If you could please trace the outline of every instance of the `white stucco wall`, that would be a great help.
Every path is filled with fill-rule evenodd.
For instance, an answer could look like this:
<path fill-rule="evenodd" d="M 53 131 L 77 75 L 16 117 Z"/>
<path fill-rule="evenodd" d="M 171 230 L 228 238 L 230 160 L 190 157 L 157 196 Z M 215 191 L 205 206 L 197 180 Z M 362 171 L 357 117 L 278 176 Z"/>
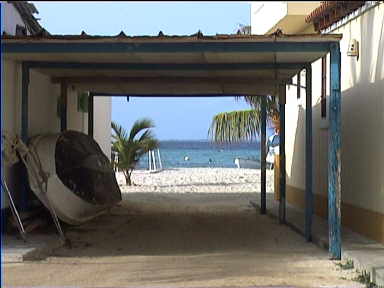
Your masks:
<path fill-rule="evenodd" d="M 11 35 L 14 35 L 16 31 L 16 25 L 21 25 L 25 27 L 25 25 L 21 17 L 18 12 L 14 7 L 12 4 L 5 2 L 7 1 L 3 1 L 2 0 L 1 5 L 3 20 L 3 25 L 1 31 L 2 34 L 5 30 L 5 32 Z"/>
<path fill-rule="evenodd" d="M 341 53 L 342 126 L 342 199 L 345 203 L 379 213 L 383 213 L 384 205 L 384 104 L 384 4 L 382 3 L 336 29 L 331 33 L 343 33 L 343 38 L 340 43 Z M 287 184 L 301 189 L 305 187 L 304 177 L 305 173 L 304 166 L 305 157 L 302 156 L 305 150 L 304 142 L 305 132 L 305 108 L 299 113 L 300 108 L 295 92 L 287 90 L 286 137 L 287 167 Z M 314 193 L 326 195 L 327 191 L 328 139 L 327 120 L 321 119 L 320 114 L 321 70 L 321 61 L 312 64 L 313 76 L 313 158 L 315 162 L 314 181 Z M 351 39 L 356 39 L 360 45 L 360 56 L 358 60 L 354 57 L 347 56 L 348 45 Z M 329 98 L 327 98 L 327 117 L 329 114 Z M 297 127 L 303 128 L 303 132 L 298 131 Z M 329 73 L 328 75 L 328 92 L 329 96 Z M 328 58 L 328 73 L 329 71 L 329 56 Z M 304 113 L 302 117 L 298 115 Z M 305 93 L 301 94 L 305 97 Z"/>
<path fill-rule="evenodd" d="M 15 133 L 17 125 L 16 114 L 17 116 L 17 104 L 18 88 L 16 84 L 18 77 L 17 65 L 13 62 L 9 61 L 3 61 L 3 75 L 4 79 L 2 89 L 3 96 L 2 103 L 2 128 L 4 132 L 11 133 Z M 10 189 L 15 190 L 15 184 L 13 175 L 8 167 L 4 169 L 4 175 L 8 185 Z M 9 207 L 8 198 L 5 193 L 2 193 L 2 208 Z"/>
<path fill-rule="evenodd" d="M 69 130 L 73 130 L 85 133 L 87 134 L 88 132 L 88 114 L 78 110 L 78 91 L 72 88 L 71 84 L 67 92 L 67 129 Z"/>
<path fill-rule="evenodd" d="M 265 34 L 269 30 L 281 19 L 288 13 L 288 3 L 283 1 L 259 1 L 251 3 L 251 34 Z"/>
<path fill-rule="evenodd" d="M 10 61 L 3 61 L 3 75 L 4 79 L 3 84 L 2 114 L 3 116 L 2 123 L 4 131 L 13 133 L 16 131 L 18 123 L 16 117 L 17 113 L 17 109 L 19 88 L 16 84 L 19 78 L 19 66 Z M 1 10 L 2 21 L 1 30 L 1 34 L 5 32 L 11 35 L 14 35 L 16 31 L 16 25 L 20 25 L 25 26 L 24 22 L 12 4 L 2 1 Z M 15 190 L 16 188 L 15 177 L 13 177 L 13 169 L 5 168 L 4 171 L 4 175 L 10 189 Z M 9 206 L 8 198 L 5 193 L 2 193 L 2 209 Z"/>
<path fill-rule="evenodd" d="M 107 157 L 110 159 L 111 157 L 111 117 L 112 112 L 111 97 L 104 97 L 98 96 L 94 98 L 94 137 Z"/>
<path fill-rule="evenodd" d="M 60 131 L 60 119 L 57 113 L 57 107 L 58 97 L 60 97 L 60 87 L 51 83 L 50 77 L 33 70 L 31 70 L 30 74 L 29 97 L 29 137 L 31 137 L 40 134 L 56 133 Z"/>

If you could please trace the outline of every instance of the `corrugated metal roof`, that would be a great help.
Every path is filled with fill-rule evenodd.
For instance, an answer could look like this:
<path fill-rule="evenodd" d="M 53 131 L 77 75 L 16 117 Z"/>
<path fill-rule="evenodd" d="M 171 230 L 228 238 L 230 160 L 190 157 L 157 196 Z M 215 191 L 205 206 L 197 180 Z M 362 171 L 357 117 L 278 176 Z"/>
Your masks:
<path fill-rule="evenodd" d="M 89 35 L 83 31 L 77 35 L 53 35 L 42 32 L 34 35 L 22 36 L 24 35 L 16 36 L 4 34 L 2 36 L 2 40 L 13 40 L 30 41 L 37 40 L 41 41 L 66 40 L 72 41 L 79 40 L 98 40 L 119 41 L 123 40 L 134 41 L 140 40 L 149 41 L 166 41 L 170 40 L 175 41 L 194 41 L 198 40 L 205 41 L 203 40 L 212 41 L 218 40 L 251 41 L 266 41 L 266 42 L 279 40 L 280 41 L 306 42 L 311 41 L 338 41 L 343 37 L 338 34 L 328 34 L 324 35 L 314 34 L 284 34 L 279 30 L 274 33 L 266 35 L 255 35 L 233 34 L 227 34 L 205 35 L 200 31 L 191 35 L 164 35 L 161 30 L 158 35 L 154 36 L 145 35 L 135 36 L 126 35 L 122 30 L 118 35 Z"/>

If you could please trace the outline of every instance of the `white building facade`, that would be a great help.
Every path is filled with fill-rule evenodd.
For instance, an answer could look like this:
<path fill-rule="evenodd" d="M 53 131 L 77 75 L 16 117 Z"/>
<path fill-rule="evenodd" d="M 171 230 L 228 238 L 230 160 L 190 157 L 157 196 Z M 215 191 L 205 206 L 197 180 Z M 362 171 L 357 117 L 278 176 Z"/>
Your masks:
<path fill-rule="evenodd" d="M 384 243 L 384 93 L 384 3 L 377 1 L 369 1 L 324 29 L 315 29 L 320 33 L 329 33 L 342 34 L 343 38 L 340 43 L 341 54 L 342 126 L 342 165 L 342 225 L 374 240 Z M 327 177 L 328 157 L 329 75 L 329 56 L 312 64 L 313 145 L 314 176 L 313 190 L 315 201 L 315 213 L 320 216 L 326 218 L 328 205 L 327 201 L 328 181 Z M 293 77 L 293 85 L 287 85 L 286 96 L 286 133 L 287 201 L 297 207 L 304 208 L 305 204 L 305 97 L 305 71 L 302 71 L 300 80 L 301 89 L 298 97 L 297 77 Z M 285 33 L 315 33 L 314 22 L 308 23 L 304 19 L 322 3 L 318 2 L 276 2 L 255 2 L 252 6 L 252 34 L 272 33 L 279 27 Z M 351 45 L 357 43 L 359 56 L 349 56 Z"/>
<path fill-rule="evenodd" d="M 52 82 L 51 78 L 31 68 L 29 86 L 29 137 L 41 134 L 60 133 L 60 114 L 58 110 L 60 95 L 60 85 Z M 3 70 L 2 77 L 2 131 L 14 135 L 21 135 L 21 78 L 22 68 L 20 62 L 13 61 L 2 59 Z M 1 4 L 2 21 L 3 19 L 1 34 L 5 33 L 11 35 L 34 35 L 40 27 L 33 15 L 33 14 L 38 13 L 35 7 L 29 3 L 3 1 Z M 95 117 L 94 126 L 94 137 L 108 158 L 111 156 L 111 99 L 103 97 L 101 98 L 96 98 L 94 102 L 94 113 Z M 87 133 L 88 129 L 88 113 L 80 108 L 78 99 L 83 91 L 76 90 L 74 86 L 68 85 L 67 93 L 68 97 L 67 110 L 67 129 L 76 130 L 82 132 Z M 17 179 L 15 168 L 5 169 L 5 176 L 11 191 L 18 195 L 20 179 Z M 2 208 L 8 207 L 8 198 L 2 190 Z M 21 11 L 28 14 L 28 18 L 20 14 Z"/>

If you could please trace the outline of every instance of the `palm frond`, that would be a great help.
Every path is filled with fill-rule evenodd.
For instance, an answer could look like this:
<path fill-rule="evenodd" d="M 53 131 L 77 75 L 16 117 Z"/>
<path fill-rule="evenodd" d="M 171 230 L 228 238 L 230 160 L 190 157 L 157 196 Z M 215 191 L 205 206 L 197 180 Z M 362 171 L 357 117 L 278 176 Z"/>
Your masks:
<path fill-rule="evenodd" d="M 129 138 L 132 142 L 134 138 L 135 138 L 137 134 L 141 132 L 142 130 L 151 128 L 155 127 L 155 126 L 152 120 L 147 118 L 136 120 L 130 132 L 130 134 Z"/>
<path fill-rule="evenodd" d="M 216 142 L 230 142 L 249 141 L 255 138 L 258 133 L 260 125 L 260 112 L 256 110 L 252 109 L 253 110 L 247 110 L 227 112 L 221 113 L 216 115 L 213 119 L 208 133 L 211 138 Z"/>

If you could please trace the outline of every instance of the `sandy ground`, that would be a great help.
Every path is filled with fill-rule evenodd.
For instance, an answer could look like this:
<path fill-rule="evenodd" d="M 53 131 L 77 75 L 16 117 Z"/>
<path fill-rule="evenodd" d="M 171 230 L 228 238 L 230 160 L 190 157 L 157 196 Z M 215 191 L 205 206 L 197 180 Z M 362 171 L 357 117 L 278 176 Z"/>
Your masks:
<path fill-rule="evenodd" d="M 67 228 L 66 232 L 72 243 L 72 248 L 61 248 L 54 250 L 45 260 L 16 264 L 6 264 L 3 271 L 5 286 L 84 287 L 212 287 L 276 285 L 303 287 L 362 287 L 350 280 L 354 275 L 342 270 L 328 259 L 327 251 L 308 243 L 299 235 L 286 226 L 278 224 L 276 220 L 262 216 L 248 203 L 260 195 L 256 193 L 232 193 L 227 191 L 210 193 L 182 193 L 138 192 L 124 193 L 124 200 L 108 213 L 80 226 Z"/>
<path fill-rule="evenodd" d="M 118 184 L 122 185 L 122 192 L 175 192 L 179 193 L 194 192 L 208 192 L 212 193 L 221 192 L 253 192 L 260 191 L 260 169 L 219 168 L 174 168 L 155 173 L 150 173 L 144 170 L 133 171 L 132 180 L 137 186 L 125 186 L 125 179 L 122 173 L 117 173 Z M 267 192 L 273 192 L 273 170 L 267 170 Z"/>

